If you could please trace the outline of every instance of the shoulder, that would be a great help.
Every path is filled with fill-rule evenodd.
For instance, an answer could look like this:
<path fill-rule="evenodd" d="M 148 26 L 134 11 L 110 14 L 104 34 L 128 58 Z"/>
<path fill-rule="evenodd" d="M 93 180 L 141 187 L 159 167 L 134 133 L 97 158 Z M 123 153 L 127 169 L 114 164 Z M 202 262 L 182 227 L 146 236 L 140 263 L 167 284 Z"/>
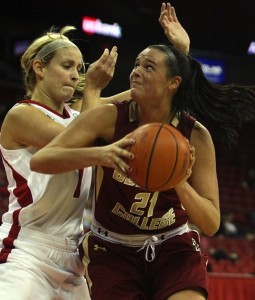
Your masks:
<path fill-rule="evenodd" d="M 20 122 L 24 121 L 26 122 L 32 118 L 33 118 L 36 113 L 37 117 L 39 115 L 44 115 L 41 111 L 34 107 L 30 105 L 24 104 L 18 104 L 14 106 L 7 112 L 7 113 L 4 120 L 3 125 L 6 123 L 9 123 L 13 125 Z"/>
<path fill-rule="evenodd" d="M 213 148 L 214 150 L 214 147 L 211 135 L 208 129 L 203 125 L 199 122 L 197 120 L 194 124 L 194 126 L 191 135 L 190 143 L 196 148 L 196 146 L 201 146 L 207 148 Z"/>
<path fill-rule="evenodd" d="M 209 131 L 203 124 L 198 121 L 195 121 L 193 128 L 193 133 L 191 134 L 196 135 L 200 136 L 198 137 L 203 137 L 203 136 L 205 137 L 209 135 L 210 135 Z"/>
<path fill-rule="evenodd" d="M 21 148 L 27 146 L 33 146 L 38 148 L 43 146 L 47 143 L 57 134 L 63 129 L 63 125 L 59 124 L 50 118 L 42 111 L 36 107 L 28 104 L 18 104 L 11 108 L 8 112 L 5 118 L 1 128 L 1 142 L 3 146 L 7 149 L 16 149 Z M 40 139 L 37 137 L 40 136 Z"/>

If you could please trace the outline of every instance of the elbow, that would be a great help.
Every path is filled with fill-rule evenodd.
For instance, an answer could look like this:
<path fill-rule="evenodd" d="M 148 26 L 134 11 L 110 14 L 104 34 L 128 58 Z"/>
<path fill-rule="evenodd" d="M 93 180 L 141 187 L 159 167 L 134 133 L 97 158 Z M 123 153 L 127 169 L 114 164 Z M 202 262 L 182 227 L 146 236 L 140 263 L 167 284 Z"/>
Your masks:
<path fill-rule="evenodd" d="M 36 160 L 33 156 L 32 159 L 30 161 L 30 167 L 31 171 L 36 172 L 42 172 L 41 167 L 40 169 L 40 164 L 38 164 L 37 159 Z"/>
<path fill-rule="evenodd" d="M 31 171 L 44 174 L 52 174 L 48 171 L 50 171 L 49 166 L 50 165 L 46 163 L 41 159 L 36 156 L 33 156 L 30 161 L 30 167 Z"/>
<path fill-rule="evenodd" d="M 212 236 L 216 234 L 219 229 L 220 225 L 220 216 L 216 216 L 218 217 L 213 220 L 202 230 L 204 234 L 211 237 Z"/>
<path fill-rule="evenodd" d="M 210 228 L 210 230 L 207 230 L 203 232 L 204 234 L 210 237 L 214 236 L 219 229 L 219 226 L 218 226 L 214 228 Z"/>

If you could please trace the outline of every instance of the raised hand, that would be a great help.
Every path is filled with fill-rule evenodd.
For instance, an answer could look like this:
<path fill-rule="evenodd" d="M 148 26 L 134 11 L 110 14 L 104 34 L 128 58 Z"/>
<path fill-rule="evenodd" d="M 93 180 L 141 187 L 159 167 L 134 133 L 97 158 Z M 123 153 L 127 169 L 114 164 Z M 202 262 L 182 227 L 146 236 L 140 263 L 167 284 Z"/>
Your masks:
<path fill-rule="evenodd" d="M 113 77 L 116 63 L 118 55 L 116 46 L 114 46 L 111 51 L 106 48 L 100 58 L 96 61 L 90 65 L 86 73 L 85 78 L 81 111 L 85 110 L 100 104 L 100 99 L 101 91 L 106 87 L 109 82 Z"/>
<path fill-rule="evenodd" d="M 172 7 L 170 3 L 162 3 L 160 16 L 159 18 L 159 22 L 164 31 L 165 34 L 169 41 L 177 48 L 187 55 L 189 53 L 190 41 L 189 37 L 186 31 L 182 26 L 178 20 L 176 14 L 174 7 Z"/>
<path fill-rule="evenodd" d="M 91 87 L 101 89 L 105 88 L 114 75 L 115 67 L 118 55 L 116 46 L 114 46 L 110 52 L 109 49 L 105 49 L 103 53 L 99 59 L 93 63 L 89 65 L 89 67 L 86 73 L 85 80 L 85 84 L 86 88 L 90 88 Z"/>

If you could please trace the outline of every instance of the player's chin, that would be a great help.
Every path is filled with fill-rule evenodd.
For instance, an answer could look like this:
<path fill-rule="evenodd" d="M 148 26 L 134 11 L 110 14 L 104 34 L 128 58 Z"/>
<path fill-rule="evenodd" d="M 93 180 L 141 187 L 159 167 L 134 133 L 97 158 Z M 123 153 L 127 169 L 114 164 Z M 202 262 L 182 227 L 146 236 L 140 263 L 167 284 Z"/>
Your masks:
<path fill-rule="evenodd" d="M 143 103 L 146 96 L 143 91 L 140 90 L 142 89 L 135 88 L 131 88 L 131 99 L 132 99 L 139 104 L 139 103 Z"/>
<path fill-rule="evenodd" d="M 62 94 L 61 97 L 58 98 L 62 101 L 60 102 L 66 102 L 70 101 L 73 97 L 73 93 L 64 93 L 66 94 Z"/>

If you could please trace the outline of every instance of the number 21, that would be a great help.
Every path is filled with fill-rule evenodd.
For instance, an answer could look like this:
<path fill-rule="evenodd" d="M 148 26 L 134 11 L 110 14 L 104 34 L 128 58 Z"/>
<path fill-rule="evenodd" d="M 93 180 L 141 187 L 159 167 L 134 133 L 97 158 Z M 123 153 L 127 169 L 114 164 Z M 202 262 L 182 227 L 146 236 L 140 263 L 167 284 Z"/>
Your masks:
<path fill-rule="evenodd" d="M 150 203 L 147 215 L 147 217 L 149 217 L 153 216 L 153 211 L 157 201 L 159 192 L 154 192 L 153 194 L 149 193 L 140 193 L 136 194 L 135 199 L 135 200 L 139 200 L 141 201 L 134 202 L 131 207 L 130 212 L 137 215 L 142 216 L 144 213 L 145 208 L 149 205 L 147 204 Z M 151 194 L 152 196 L 150 200 L 150 198 Z"/>

